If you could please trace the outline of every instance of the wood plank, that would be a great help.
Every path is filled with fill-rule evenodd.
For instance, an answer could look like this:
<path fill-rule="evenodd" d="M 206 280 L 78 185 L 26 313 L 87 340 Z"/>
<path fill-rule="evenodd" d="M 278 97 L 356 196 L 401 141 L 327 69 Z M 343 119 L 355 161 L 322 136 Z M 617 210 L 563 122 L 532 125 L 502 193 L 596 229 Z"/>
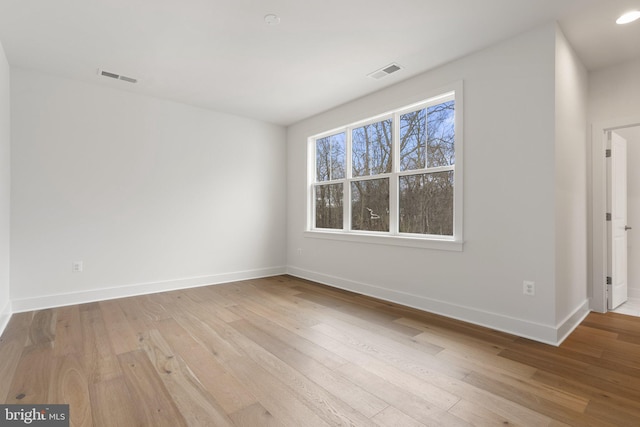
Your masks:
<path fill-rule="evenodd" d="M 292 298 L 291 301 L 282 301 L 281 305 L 293 308 L 297 310 L 304 310 L 322 323 L 330 323 L 335 320 L 339 322 L 353 325 L 370 332 L 381 335 L 430 354 L 435 354 L 443 349 L 438 346 L 426 343 L 416 343 L 413 338 L 422 332 L 421 329 L 396 322 L 398 316 L 377 313 L 369 307 L 362 307 L 354 302 L 341 304 L 337 310 L 323 305 L 319 305 L 307 299 Z"/>
<path fill-rule="evenodd" d="M 125 315 L 118 304 L 118 299 L 99 302 L 100 309 L 112 348 L 116 354 L 121 354 L 136 350 L 138 347 L 138 341 L 136 333 L 129 323 Z"/>
<path fill-rule="evenodd" d="M 520 425 L 513 420 L 495 413 L 492 411 L 481 405 L 470 402 L 465 399 L 462 399 L 449 409 L 450 413 L 471 424 L 480 426 L 483 425 L 492 425 L 515 426 Z M 522 426 L 526 426 L 525 424 L 521 424 Z"/>
<path fill-rule="evenodd" d="M 287 343 L 298 351 L 306 355 L 330 369 L 334 369 L 347 363 L 347 360 L 300 336 L 279 325 L 276 318 L 267 318 L 258 315 L 251 311 L 238 305 L 231 310 L 241 319 L 249 320 L 252 324 L 265 331 L 275 338 L 279 340 Z"/>
<path fill-rule="evenodd" d="M 0 344 L 0 380 L 0 402 L 7 402 L 10 391 L 10 387 L 17 371 L 19 372 L 17 368 L 23 352 L 24 347 L 19 340 L 9 340 Z"/>
<path fill-rule="evenodd" d="M 512 374 L 524 380 L 528 379 L 537 371 L 536 369 L 501 357 L 497 355 L 488 354 L 482 351 L 478 351 L 470 347 L 466 352 L 448 348 L 437 355 L 438 358 L 452 364 L 460 366 L 467 370 L 496 374 Z"/>
<path fill-rule="evenodd" d="M 478 372 L 473 372 L 464 379 L 464 381 L 481 389 L 486 390 L 494 394 L 557 420 L 568 423 L 577 422 L 582 425 L 588 425 L 588 417 L 584 416 L 584 411 L 586 407 L 586 402 L 576 396 L 568 394 L 564 396 L 560 393 L 549 394 L 546 399 L 540 392 L 541 388 L 532 392 L 532 387 L 531 385 L 509 381 L 506 377 L 496 378 L 491 378 Z"/>
<path fill-rule="evenodd" d="M 23 312 L 19 313 L 14 313 L 11 317 L 4 331 L 0 337 L 0 344 L 14 340 L 18 340 L 22 346 L 27 345 L 28 341 L 28 334 L 33 318 L 34 312 Z"/>
<path fill-rule="evenodd" d="M 41 310 L 34 312 L 29 331 L 27 345 L 32 345 L 51 344 L 55 338 L 56 320 L 56 310 L 52 309 L 47 309 L 45 310 Z"/>
<path fill-rule="evenodd" d="M 154 366 L 156 371 L 186 422 L 189 426 L 200 425 L 231 426 L 232 422 L 226 415 L 224 410 L 204 387 L 182 358 L 176 355 L 157 330 L 152 330 L 143 334 L 141 346 Z"/>
<path fill-rule="evenodd" d="M 244 384 L 248 386 L 256 397 L 258 403 L 264 407 L 277 421 L 276 425 L 290 427 L 298 427 L 302 425 L 312 427 L 325 427 L 331 425 L 320 417 L 306 404 L 302 401 L 300 396 L 284 384 L 276 377 L 268 372 L 261 366 L 244 355 L 243 357 L 224 364 L 225 368 L 229 371 Z"/>
<path fill-rule="evenodd" d="M 339 326 L 333 321 L 331 325 L 325 324 L 315 325 L 313 329 L 321 332 L 361 352 L 393 365 L 409 373 L 425 376 L 444 375 L 461 380 L 468 374 L 469 370 L 445 362 L 433 356 L 416 351 L 411 348 L 401 346 L 389 341 L 377 337 L 360 329 L 343 325 Z"/>
<path fill-rule="evenodd" d="M 400 316 L 382 311 L 378 308 L 367 307 L 353 302 L 344 302 L 338 305 L 332 305 L 320 302 L 324 299 L 330 299 L 330 297 L 320 297 L 312 293 L 300 293 L 294 297 L 320 304 L 324 308 L 332 309 L 323 312 L 330 312 L 335 317 L 351 323 L 356 323 L 369 329 L 376 328 L 383 331 L 395 332 L 395 335 L 402 334 L 405 338 L 409 338 L 421 333 L 421 330 L 408 325 L 405 325 L 395 322 Z"/>
<path fill-rule="evenodd" d="M 430 345 L 435 345 L 441 348 L 452 349 L 463 352 L 470 350 L 477 352 L 482 352 L 495 355 L 505 348 L 505 346 L 486 341 L 481 338 L 470 334 L 466 331 L 458 331 L 442 326 L 435 325 L 428 322 L 406 318 L 399 318 L 393 322 L 411 326 L 423 332 L 412 338 L 420 343 L 426 343 Z"/>
<path fill-rule="evenodd" d="M 635 370 L 631 376 L 628 368 L 614 367 L 610 369 L 590 364 L 589 361 L 583 361 L 584 356 L 578 353 L 560 354 L 561 349 L 551 347 L 547 349 L 540 344 L 532 343 L 520 345 L 515 345 L 499 354 L 509 359 L 534 366 L 540 370 L 552 373 L 568 378 L 577 378 L 586 385 L 592 386 L 620 396 L 628 396 L 640 400 L 640 381 Z"/>
<path fill-rule="evenodd" d="M 222 362 L 234 359 L 242 355 L 233 345 L 231 345 L 224 335 L 225 327 L 221 324 L 227 321 L 217 317 L 218 311 L 212 312 L 208 311 L 206 306 L 204 305 L 186 301 L 181 301 L 177 306 L 181 308 L 182 312 L 178 312 L 173 316 L 183 328 L 189 332 L 192 338 L 213 355 L 218 361 Z M 215 330 L 215 325 L 219 326 Z"/>
<path fill-rule="evenodd" d="M 597 420 L 597 425 L 601 425 L 623 427 L 637 427 L 639 418 L 637 412 L 634 413 L 628 412 L 622 409 L 612 410 L 608 403 L 600 400 L 595 400 L 590 402 L 585 412 L 589 417 L 589 418 Z M 592 422 L 592 424 L 596 424 L 596 422 Z"/>
<path fill-rule="evenodd" d="M 187 423 L 176 407 L 175 403 L 167 391 L 144 351 L 139 350 L 126 353 L 119 354 L 118 357 L 129 393 L 134 403 L 134 407 L 139 414 L 136 418 L 143 420 L 143 425 L 155 426 L 160 427 L 165 426 L 170 427 L 187 426 Z"/>
<path fill-rule="evenodd" d="M 124 377 L 120 377 L 89 384 L 89 395 L 91 403 L 92 415 L 93 422 L 95 427 L 137 427 L 146 425 L 146 419 L 143 412 L 136 407 L 137 402 L 133 400 L 125 381 Z M 74 410 L 70 407 L 70 411 Z"/>
<path fill-rule="evenodd" d="M 233 375 L 208 351 L 195 340 L 190 335 L 179 323 L 172 319 L 166 319 L 158 322 L 158 328 L 163 338 L 171 347 L 174 352 L 178 353 L 191 369 L 207 391 L 211 394 L 219 405 L 229 414 L 256 403 L 256 399 L 251 389 L 241 382 Z M 240 358 L 236 357 L 231 363 Z"/>
<path fill-rule="evenodd" d="M 317 415 L 331 425 L 367 425 L 371 424 L 368 419 L 356 411 L 349 405 L 341 401 L 279 358 L 258 344 L 247 335 L 249 327 L 247 320 L 230 323 L 239 333 L 231 338 L 241 346 L 252 360 L 295 392 L 300 400 L 307 404 Z M 253 332 L 257 331 L 253 327 Z M 275 340 L 270 343 L 274 344 Z"/>
<path fill-rule="evenodd" d="M 63 356 L 71 353 L 80 354 L 83 348 L 82 337 L 82 324 L 80 320 L 80 314 L 79 305 L 63 307 L 56 309 L 56 319 L 54 351 L 55 356 Z"/>
<path fill-rule="evenodd" d="M 582 396 L 588 400 L 590 404 L 594 402 L 603 402 L 610 411 L 631 414 L 629 418 L 640 420 L 640 408 L 638 405 L 638 401 L 627 396 L 622 396 L 611 393 L 605 392 L 601 389 L 591 386 L 585 384 L 572 378 L 565 378 L 548 372 L 539 371 L 531 378 L 537 382 L 545 384 L 555 388 L 557 390 L 561 390 Z M 596 418 L 602 418 L 600 415 Z"/>
<path fill-rule="evenodd" d="M 32 313 L 15 313 L 11 318 L 0 339 L 0 402 L 6 402 L 14 376 L 27 339 L 28 332 L 32 318 Z"/>
<path fill-rule="evenodd" d="M 351 412 L 351 408 L 368 418 L 386 408 L 388 404 L 365 390 L 352 383 L 348 379 L 311 358 L 301 353 L 287 342 L 281 341 L 269 335 L 263 330 L 259 328 L 258 324 L 242 320 L 231 325 L 243 335 L 282 361 L 314 382 L 332 395 L 348 405 L 347 412 Z"/>
<path fill-rule="evenodd" d="M 404 414 L 426 425 L 436 425 L 435 416 L 442 410 L 431 402 L 392 383 L 356 365 L 348 364 L 337 370 L 353 382 L 381 399 Z"/>
<path fill-rule="evenodd" d="M 89 383 L 96 383 L 109 381 L 121 376 L 122 372 L 115 353 L 111 345 L 108 332 L 103 320 L 99 305 L 97 304 L 80 312 L 82 341 L 83 346 L 82 355 L 84 369 Z"/>
<path fill-rule="evenodd" d="M 259 403 L 256 403 L 231 414 L 230 417 L 232 420 L 234 425 L 238 427 L 253 427 L 257 426 L 264 427 L 278 427 L 282 425 L 281 421 L 277 420 L 270 412 Z"/>
<path fill-rule="evenodd" d="M 372 419 L 378 426 L 383 427 L 424 427 L 424 424 L 405 414 L 392 406 L 389 406 L 377 414 Z"/>
<path fill-rule="evenodd" d="M 47 401 L 51 372 L 51 362 L 53 354 L 51 343 L 36 345 L 31 345 L 24 347 L 10 387 L 5 402 L 11 404 L 40 404 Z"/>
<path fill-rule="evenodd" d="M 70 410 L 70 424 L 74 426 L 93 426 L 91 410 L 91 404 L 89 396 L 88 381 L 77 354 L 72 353 L 53 358 L 52 363 L 52 371 L 46 403 L 57 404 L 69 404 Z"/>
<path fill-rule="evenodd" d="M 140 295 L 142 296 L 119 299 L 116 301 L 124 314 L 128 323 L 136 334 L 142 333 L 154 328 L 157 321 L 164 319 L 170 318 L 170 314 L 165 309 L 163 305 L 157 302 L 157 300 L 147 295 Z"/>

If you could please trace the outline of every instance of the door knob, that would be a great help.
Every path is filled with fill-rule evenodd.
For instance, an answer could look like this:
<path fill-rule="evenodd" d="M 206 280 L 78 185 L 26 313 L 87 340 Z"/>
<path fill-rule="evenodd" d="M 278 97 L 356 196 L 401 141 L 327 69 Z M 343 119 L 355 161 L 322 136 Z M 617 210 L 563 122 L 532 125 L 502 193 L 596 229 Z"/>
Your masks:
<path fill-rule="evenodd" d="M 624 227 L 625 231 L 631 230 L 632 228 L 633 227 L 627 226 Z"/>

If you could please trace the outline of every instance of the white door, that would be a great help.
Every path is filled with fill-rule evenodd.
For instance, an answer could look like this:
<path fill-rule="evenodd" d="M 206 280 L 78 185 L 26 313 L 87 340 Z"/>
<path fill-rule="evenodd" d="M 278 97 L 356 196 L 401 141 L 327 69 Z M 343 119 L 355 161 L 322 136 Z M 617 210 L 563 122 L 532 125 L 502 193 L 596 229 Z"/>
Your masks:
<path fill-rule="evenodd" d="M 615 132 L 611 132 L 610 183 L 609 187 L 611 220 L 609 224 L 609 275 L 611 279 L 611 283 L 607 285 L 608 299 L 608 309 L 614 309 L 627 300 L 627 170 L 627 141 Z"/>

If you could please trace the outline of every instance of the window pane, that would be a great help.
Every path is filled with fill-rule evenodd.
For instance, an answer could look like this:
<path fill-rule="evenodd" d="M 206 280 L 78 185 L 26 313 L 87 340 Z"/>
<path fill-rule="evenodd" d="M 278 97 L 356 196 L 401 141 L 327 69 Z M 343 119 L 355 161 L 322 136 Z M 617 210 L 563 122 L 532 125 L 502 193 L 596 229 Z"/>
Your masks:
<path fill-rule="evenodd" d="M 399 177 L 400 192 L 399 196 L 400 208 L 400 232 L 410 233 L 453 236 L 453 213 L 454 173 L 450 171 L 437 173 L 403 176 Z"/>
<path fill-rule="evenodd" d="M 319 182 L 345 178 L 345 163 L 346 165 L 345 154 L 346 135 L 345 132 L 338 134 L 316 140 L 316 180 Z"/>
<path fill-rule="evenodd" d="M 317 185 L 315 188 L 315 205 L 316 209 L 315 216 L 315 224 L 316 228 L 336 229 L 343 229 L 343 183 L 338 184 Z"/>
<path fill-rule="evenodd" d="M 352 131 L 352 151 L 353 177 L 374 175 L 391 172 L 392 123 L 392 119 L 388 119 L 357 128 Z"/>
<path fill-rule="evenodd" d="M 389 178 L 379 179 L 356 181 L 351 183 L 352 201 L 352 230 L 382 231 L 389 231 Z"/>
<path fill-rule="evenodd" d="M 426 109 L 400 115 L 400 170 L 404 171 L 407 170 L 421 169 L 425 168 L 426 162 Z"/>
<path fill-rule="evenodd" d="M 450 101 L 427 108 L 427 166 L 431 167 L 446 166 L 455 164 L 455 153 L 454 149 L 455 135 L 455 128 L 454 124 L 455 112 L 455 105 L 454 101 Z"/>

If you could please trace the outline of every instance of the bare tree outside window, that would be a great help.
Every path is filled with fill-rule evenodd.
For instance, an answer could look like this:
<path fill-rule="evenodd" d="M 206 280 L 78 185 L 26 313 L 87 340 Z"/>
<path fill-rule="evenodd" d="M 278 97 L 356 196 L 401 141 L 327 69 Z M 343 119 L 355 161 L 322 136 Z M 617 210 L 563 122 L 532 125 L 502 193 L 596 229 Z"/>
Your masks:
<path fill-rule="evenodd" d="M 319 139 L 316 142 L 316 181 L 329 181 L 337 179 L 341 179 L 345 177 L 345 165 L 346 161 L 345 152 L 345 132 Z"/>
<path fill-rule="evenodd" d="M 454 101 L 449 101 L 401 115 L 400 120 L 400 167 L 402 171 L 448 166 L 455 165 L 455 108 Z M 453 216 L 454 176 L 452 170 L 447 172 L 425 173 L 399 176 L 399 232 L 404 233 L 440 235 L 453 235 Z"/>
<path fill-rule="evenodd" d="M 427 108 L 427 167 L 434 167 L 455 165 L 455 152 L 454 148 L 455 138 L 455 128 L 454 124 L 455 112 L 454 102 L 450 101 Z"/>
<path fill-rule="evenodd" d="M 399 232 L 404 233 L 411 233 L 437 235 L 453 235 L 453 172 L 448 172 L 401 176 L 399 197 L 400 209 L 400 223 Z"/>
<path fill-rule="evenodd" d="M 385 119 L 366 124 L 347 127 L 341 132 L 315 139 L 315 181 L 314 185 L 315 227 L 321 229 L 343 229 L 347 231 L 368 231 L 441 236 L 454 236 L 455 164 L 455 96 L 451 94 L 438 103 L 426 101 L 413 111 L 406 109 L 388 115 Z M 394 136 L 394 123 L 397 119 L 398 134 Z M 393 224 L 389 223 L 392 217 L 398 220 Z M 398 195 L 392 201 L 389 194 Z"/>
<path fill-rule="evenodd" d="M 380 231 L 389 231 L 389 178 L 375 179 L 352 181 L 351 185 L 352 219 L 352 230 Z"/>
<path fill-rule="evenodd" d="M 334 229 L 343 229 L 343 183 L 337 184 L 316 185 L 315 195 L 316 199 L 315 206 L 316 210 L 315 215 L 315 223 L 317 228 Z"/>
<path fill-rule="evenodd" d="M 400 170 L 405 171 L 425 168 L 426 164 L 426 155 L 427 151 L 426 146 L 427 135 L 426 109 L 417 110 L 400 116 Z"/>
<path fill-rule="evenodd" d="M 391 172 L 392 162 L 392 120 L 388 119 L 357 128 L 352 131 L 352 164 L 354 177 L 369 176 Z"/>
<path fill-rule="evenodd" d="M 316 140 L 316 181 L 321 182 L 325 182 L 337 180 L 345 178 L 346 170 L 346 157 L 345 153 L 346 147 L 346 134 L 343 132 Z M 318 228 L 333 229 L 343 229 L 343 183 L 336 184 L 324 184 L 315 186 L 315 226 Z"/>

